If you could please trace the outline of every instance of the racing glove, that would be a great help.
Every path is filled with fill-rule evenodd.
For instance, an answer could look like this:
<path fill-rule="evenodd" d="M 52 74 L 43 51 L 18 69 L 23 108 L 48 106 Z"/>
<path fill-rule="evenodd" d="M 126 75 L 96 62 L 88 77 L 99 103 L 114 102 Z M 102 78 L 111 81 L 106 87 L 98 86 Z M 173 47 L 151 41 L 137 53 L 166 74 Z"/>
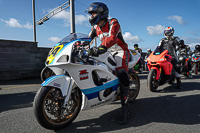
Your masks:
<path fill-rule="evenodd" d="M 98 48 L 95 46 L 93 47 L 88 51 L 89 55 L 96 56 L 97 58 L 99 54 L 98 53 Z"/>
<path fill-rule="evenodd" d="M 105 54 L 103 53 L 107 52 L 107 47 L 102 45 L 98 47 L 98 54 Z"/>
<path fill-rule="evenodd" d="M 99 55 L 105 53 L 107 50 L 108 49 L 104 46 L 102 46 L 96 47 L 95 46 L 91 48 L 88 52 L 90 55 L 98 57 Z"/>

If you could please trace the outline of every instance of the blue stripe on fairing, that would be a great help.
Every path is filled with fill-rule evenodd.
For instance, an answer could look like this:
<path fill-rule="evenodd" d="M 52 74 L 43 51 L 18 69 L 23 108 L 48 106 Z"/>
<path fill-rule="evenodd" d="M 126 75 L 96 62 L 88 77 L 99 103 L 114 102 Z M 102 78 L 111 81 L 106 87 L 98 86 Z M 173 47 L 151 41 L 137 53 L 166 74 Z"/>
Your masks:
<path fill-rule="evenodd" d="M 98 97 L 99 93 L 99 91 L 97 91 L 97 92 L 89 94 L 86 94 L 86 95 L 88 99 L 88 100 Z M 119 84 L 116 85 L 112 87 L 113 91 L 116 91 L 119 86 Z"/>
<path fill-rule="evenodd" d="M 99 91 L 112 87 L 113 89 L 113 91 L 117 89 L 119 85 L 119 81 L 117 78 L 116 80 L 109 82 L 101 86 L 99 86 L 87 89 L 81 89 L 81 91 L 89 98 L 87 99 L 91 99 L 94 98 L 98 96 Z"/>
<path fill-rule="evenodd" d="M 46 86 L 48 83 L 57 78 L 60 77 L 67 76 L 65 75 L 56 75 L 54 76 L 53 76 L 45 80 L 41 85 L 42 86 Z"/>

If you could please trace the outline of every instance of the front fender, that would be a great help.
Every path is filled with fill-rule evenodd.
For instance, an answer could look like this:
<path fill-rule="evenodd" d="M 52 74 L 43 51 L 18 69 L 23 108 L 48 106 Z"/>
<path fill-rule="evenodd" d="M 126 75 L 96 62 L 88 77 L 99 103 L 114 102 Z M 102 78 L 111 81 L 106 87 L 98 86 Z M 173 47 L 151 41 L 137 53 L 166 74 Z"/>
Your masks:
<path fill-rule="evenodd" d="M 161 72 L 158 67 L 153 67 L 150 69 L 155 69 L 157 72 L 156 79 L 157 81 L 160 77 Z"/>
<path fill-rule="evenodd" d="M 72 82 L 72 80 L 69 76 L 63 75 L 57 75 L 53 76 L 45 80 L 41 85 L 42 86 L 48 86 L 55 87 L 61 89 L 63 96 L 66 96 L 69 90 L 71 82 Z"/>

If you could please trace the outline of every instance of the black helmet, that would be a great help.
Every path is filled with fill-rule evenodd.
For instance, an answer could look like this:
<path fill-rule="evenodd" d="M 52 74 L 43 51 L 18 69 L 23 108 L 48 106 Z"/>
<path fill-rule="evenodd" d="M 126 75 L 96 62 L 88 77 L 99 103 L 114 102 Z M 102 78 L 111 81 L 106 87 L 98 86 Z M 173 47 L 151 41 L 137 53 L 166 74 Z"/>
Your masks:
<path fill-rule="evenodd" d="M 196 45 L 195 48 L 195 50 L 200 51 L 200 45 Z"/>
<path fill-rule="evenodd" d="M 184 40 L 180 40 L 180 44 L 182 45 L 186 44 L 184 42 Z"/>
<path fill-rule="evenodd" d="M 138 47 L 138 44 L 134 44 L 134 47 Z"/>
<path fill-rule="evenodd" d="M 186 47 L 185 46 L 184 40 L 180 40 L 180 42 L 179 46 L 182 48 Z"/>
<path fill-rule="evenodd" d="M 86 13 L 89 13 L 90 15 L 94 12 L 98 13 L 96 14 L 98 15 L 92 18 L 91 16 L 89 19 L 89 21 L 92 26 L 96 24 L 101 20 L 106 19 L 108 18 L 109 10 L 106 4 L 99 2 L 95 2 L 91 4 L 88 8 L 87 10 L 86 8 Z"/>

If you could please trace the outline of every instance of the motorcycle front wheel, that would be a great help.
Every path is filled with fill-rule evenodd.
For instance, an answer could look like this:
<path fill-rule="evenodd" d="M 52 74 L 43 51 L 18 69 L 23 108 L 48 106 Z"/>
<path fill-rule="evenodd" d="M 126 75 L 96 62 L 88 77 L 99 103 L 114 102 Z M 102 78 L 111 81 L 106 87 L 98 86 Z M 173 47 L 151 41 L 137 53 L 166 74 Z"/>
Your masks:
<path fill-rule="evenodd" d="M 40 74 L 41 78 L 41 80 L 44 81 L 48 78 L 55 75 L 55 74 L 50 68 L 46 67 L 45 66 L 41 72 L 41 76 Z"/>
<path fill-rule="evenodd" d="M 196 62 L 194 65 L 194 73 L 197 74 L 198 74 L 198 67 Z"/>
<path fill-rule="evenodd" d="M 152 92 L 156 92 L 159 84 L 159 82 L 160 81 L 156 80 L 157 71 L 155 69 L 151 69 L 148 75 L 147 81 L 147 85 L 148 89 Z"/>
<path fill-rule="evenodd" d="M 64 98 L 60 89 L 53 87 L 41 87 L 39 91 L 37 93 L 35 97 L 33 105 L 33 109 L 36 119 L 41 126 L 48 129 L 53 129 L 53 130 L 65 127 L 70 124 L 72 123 L 79 113 L 81 108 L 82 100 L 82 96 L 81 92 L 79 88 L 73 88 L 70 98 L 68 102 L 64 107 L 62 106 L 64 102 Z"/>

